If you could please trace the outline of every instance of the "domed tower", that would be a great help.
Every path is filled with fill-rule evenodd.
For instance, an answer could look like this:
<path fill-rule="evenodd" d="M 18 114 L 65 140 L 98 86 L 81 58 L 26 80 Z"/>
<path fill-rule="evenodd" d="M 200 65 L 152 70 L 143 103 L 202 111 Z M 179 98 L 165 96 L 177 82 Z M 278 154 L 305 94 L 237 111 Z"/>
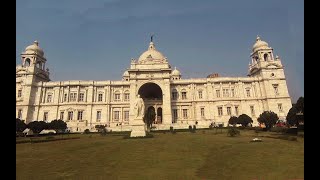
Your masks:
<path fill-rule="evenodd" d="M 260 37 L 258 36 L 253 46 L 251 56 L 251 63 L 249 63 L 249 70 L 248 77 L 255 77 L 258 81 L 256 85 L 260 88 L 260 92 L 262 97 L 266 99 L 262 101 L 264 109 L 274 111 L 281 119 L 285 119 L 287 113 L 292 106 L 290 96 L 288 90 L 285 76 L 283 66 L 279 57 L 277 55 L 274 59 L 273 50 L 268 44 L 268 43 L 260 39 Z"/>
<path fill-rule="evenodd" d="M 274 59 L 273 50 L 271 47 L 269 47 L 268 43 L 264 41 L 258 36 L 257 35 L 256 41 L 252 48 L 252 52 L 250 56 L 251 58 L 251 63 L 249 63 L 249 68 L 248 75 L 251 76 L 260 76 L 265 78 L 268 77 L 272 77 L 277 75 L 279 77 L 283 77 L 284 79 L 284 74 L 280 72 L 283 71 L 283 67 L 280 59 L 277 55 Z"/>
<path fill-rule="evenodd" d="M 171 76 L 172 81 L 173 80 L 177 80 L 181 79 L 181 75 L 180 71 L 176 69 L 176 66 L 175 69 L 172 71 Z"/>
<path fill-rule="evenodd" d="M 127 70 L 123 73 L 123 77 L 122 80 L 127 81 L 129 81 L 129 72 Z"/>
<path fill-rule="evenodd" d="M 31 45 L 27 46 L 25 50 L 21 54 L 21 58 L 22 64 L 17 66 L 16 67 L 16 102 L 17 118 L 23 119 L 27 123 L 33 120 L 33 116 L 34 107 L 29 105 L 36 104 L 36 99 L 39 100 L 39 95 L 36 95 L 39 87 L 37 85 L 38 82 L 45 82 L 50 81 L 49 76 L 49 69 L 45 67 L 46 62 L 46 58 L 44 56 L 44 51 L 39 47 L 39 43 L 36 41 Z"/>

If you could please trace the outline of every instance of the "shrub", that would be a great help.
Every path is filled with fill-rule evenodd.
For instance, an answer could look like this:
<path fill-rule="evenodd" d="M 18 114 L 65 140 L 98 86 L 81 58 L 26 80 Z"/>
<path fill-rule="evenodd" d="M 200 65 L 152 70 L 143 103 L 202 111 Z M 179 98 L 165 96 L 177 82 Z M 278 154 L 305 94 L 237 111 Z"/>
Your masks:
<path fill-rule="evenodd" d="M 89 134 L 90 132 L 90 130 L 89 129 L 85 129 L 84 132 L 84 134 Z"/>
<path fill-rule="evenodd" d="M 238 129 L 234 128 L 229 128 L 227 134 L 232 137 L 237 136 L 235 135 L 240 135 L 240 131 Z"/>
<path fill-rule="evenodd" d="M 196 129 L 196 125 L 193 125 L 193 130 L 195 133 Z"/>
<path fill-rule="evenodd" d="M 192 127 L 193 126 L 189 125 L 189 131 L 192 132 L 193 130 L 192 131 Z"/>
<path fill-rule="evenodd" d="M 284 133 L 287 131 L 287 128 L 283 127 L 272 127 L 270 130 L 271 132 Z"/>

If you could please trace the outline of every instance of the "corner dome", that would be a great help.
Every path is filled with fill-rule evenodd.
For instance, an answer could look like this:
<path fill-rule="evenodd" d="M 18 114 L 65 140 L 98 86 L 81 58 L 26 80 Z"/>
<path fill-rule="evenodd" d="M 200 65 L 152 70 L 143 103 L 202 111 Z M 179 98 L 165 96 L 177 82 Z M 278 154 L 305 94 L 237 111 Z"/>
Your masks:
<path fill-rule="evenodd" d="M 123 73 L 123 76 L 127 77 L 128 75 L 129 77 L 129 74 L 127 70 Z"/>
<path fill-rule="evenodd" d="M 254 52 L 261 49 L 268 49 L 269 47 L 268 48 L 268 43 L 264 41 L 261 40 L 259 36 L 258 35 L 255 43 L 252 48 L 253 53 Z"/>
<path fill-rule="evenodd" d="M 39 45 L 38 41 L 33 41 L 35 42 L 31 45 L 27 46 L 24 53 L 27 54 L 35 54 L 33 53 L 40 55 L 40 56 L 44 56 L 44 52 L 39 46 Z"/>
<path fill-rule="evenodd" d="M 157 51 L 153 42 L 150 42 L 148 50 L 141 54 L 138 60 L 138 61 L 153 60 L 161 60 L 165 59 L 165 57 L 161 52 Z"/>
<path fill-rule="evenodd" d="M 172 72 L 171 75 L 176 76 L 181 76 L 181 75 L 180 71 L 176 69 L 176 66 L 175 68 Z"/>

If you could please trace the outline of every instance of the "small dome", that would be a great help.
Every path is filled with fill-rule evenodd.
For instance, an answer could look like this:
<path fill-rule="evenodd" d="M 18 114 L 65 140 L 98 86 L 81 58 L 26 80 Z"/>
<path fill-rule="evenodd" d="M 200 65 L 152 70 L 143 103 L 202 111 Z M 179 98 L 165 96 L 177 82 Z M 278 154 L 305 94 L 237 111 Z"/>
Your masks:
<path fill-rule="evenodd" d="M 179 72 L 176 68 L 175 66 L 175 68 L 172 72 L 171 75 L 176 76 L 181 76 L 180 70 Z"/>
<path fill-rule="evenodd" d="M 35 42 L 31 45 L 27 46 L 25 50 L 25 54 L 33 54 L 35 53 L 41 56 L 44 56 L 44 54 L 43 50 L 39 47 L 38 43 L 39 45 L 38 41 L 33 41 Z"/>
<path fill-rule="evenodd" d="M 141 54 L 138 60 L 139 61 L 147 60 L 148 59 L 152 60 L 153 59 L 157 60 L 161 60 L 165 58 L 163 54 L 161 52 L 157 51 L 153 42 L 150 42 L 150 44 L 148 50 Z"/>
<path fill-rule="evenodd" d="M 269 47 L 268 48 L 268 43 L 264 41 L 261 40 L 259 36 L 258 35 L 255 43 L 252 48 L 253 53 L 254 52 L 261 49 L 268 49 Z"/>
<path fill-rule="evenodd" d="M 127 72 L 126 70 L 123 74 L 123 76 L 129 76 L 128 70 Z"/>
<path fill-rule="evenodd" d="M 208 78 L 212 78 L 219 77 L 219 74 L 217 73 L 214 73 L 210 74 L 206 77 Z"/>

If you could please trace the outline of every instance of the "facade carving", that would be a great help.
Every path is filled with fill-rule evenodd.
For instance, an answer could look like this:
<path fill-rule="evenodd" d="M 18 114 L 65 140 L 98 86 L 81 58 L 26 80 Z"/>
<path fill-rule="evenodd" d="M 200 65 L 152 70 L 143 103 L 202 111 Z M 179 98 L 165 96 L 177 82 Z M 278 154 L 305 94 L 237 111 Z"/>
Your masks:
<path fill-rule="evenodd" d="M 105 125 L 114 130 L 131 130 L 130 122 L 134 120 L 136 114 L 134 108 L 138 93 L 143 100 L 146 112 L 151 110 L 155 112 L 154 126 L 159 129 L 169 129 L 171 125 L 175 128 L 186 128 L 190 125 L 196 124 L 200 127 L 207 127 L 212 123 L 227 125 L 230 116 L 238 116 L 242 114 L 248 114 L 254 121 L 253 126 L 258 125 L 257 118 L 264 111 L 270 110 L 278 114 L 280 119 L 284 119 L 292 105 L 288 91 L 283 66 L 278 55 L 274 57 L 272 48 L 258 37 L 252 49 L 247 77 L 221 77 L 217 74 L 211 74 L 204 78 L 184 79 L 177 68 L 171 68 L 167 58 L 157 50 L 154 43 L 150 42 L 148 49 L 137 59 L 131 59 L 130 67 L 124 73 L 121 81 L 51 81 L 49 77 L 49 70 L 45 68 L 46 60 L 44 53 L 37 41 L 28 47 L 21 55 L 22 64 L 16 67 L 16 116 L 28 123 L 35 120 L 51 121 L 55 119 L 61 119 L 65 121 L 72 132 L 83 132 L 86 128 L 93 132 L 95 125 Z"/>

